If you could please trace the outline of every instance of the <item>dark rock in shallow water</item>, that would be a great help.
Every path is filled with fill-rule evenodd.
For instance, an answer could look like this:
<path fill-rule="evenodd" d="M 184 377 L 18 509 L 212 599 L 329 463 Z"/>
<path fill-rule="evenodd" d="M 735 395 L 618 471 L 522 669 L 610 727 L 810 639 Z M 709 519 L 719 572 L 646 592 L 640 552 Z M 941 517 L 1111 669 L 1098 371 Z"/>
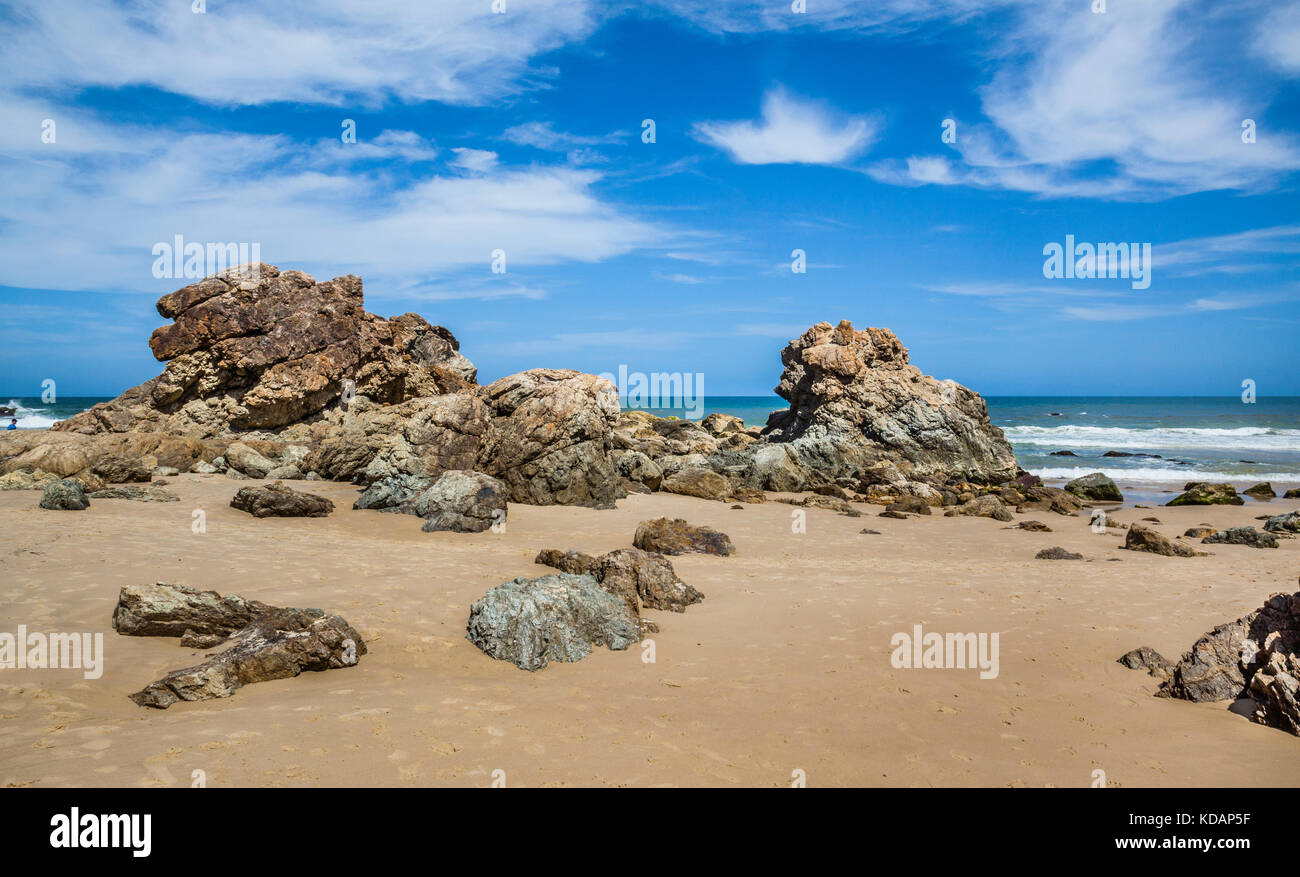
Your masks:
<path fill-rule="evenodd" d="M 1293 489 L 1288 489 L 1284 495 L 1284 498 L 1289 499 L 1300 499 L 1300 488 L 1291 488 Z"/>
<path fill-rule="evenodd" d="M 1059 546 L 1041 550 L 1035 556 L 1036 559 L 1049 560 L 1082 560 L 1084 555 L 1071 552 Z"/>
<path fill-rule="evenodd" d="M 1201 541 L 1205 544 L 1224 544 L 1243 545 L 1258 548 L 1278 548 L 1278 539 L 1270 533 L 1261 532 L 1253 527 L 1236 527 L 1209 535 Z"/>
<path fill-rule="evenodd" d="M 325 517 L 334 510 L 333 501 L 321 496 L 297 491 L 277 481 L 271 485 L 241 488 L 230 503 L 231 507 L 247 512 L 258 519 L 273 516 L 288 517 Z"/>
<path fill-rule="evenodd" d="M 295 676 L 306 670 L 323 670 L 354 665 L 367 650 L 364 642 L 345 620 L 317 609 L 284 609 L 232 595 L 222 596 L 216 592 L 160 583 L 146 586 L 128 586 L 121 590 L 112 625 L 122 635 L 180 637 L 182 646 L 209 648 L 230 640 L 230 647 L 195 667 L 170 672 L 130 697 L 139 705 L 165 709 L 179 700 L 192 701 L 231 696 L 242 685 Z"/>
<path fill-rule="evenodd" d="M 90 502 L 81 483 L 75 479 L 65 478 L 50 484 L 45 488 L 39 503 L 40 508 L 52 510 L 83 510 L 89 507 Z"/>
<path fill-rule="evenodd" d="M 1062 456 L 1077 457 L 1078 455 L 1072 451 L 1066 450 L 1059 450 L 1050 453 L 1051 456 Z"/>
<path fill-rule="evenodd" d="M 517 578 L 490 590 L 471 606 L 466 637 L 491 658 L 510 661 L 522 669 L 533 671 L 545 668 L 551 661 L 572 662 L 588 657 L 594 646 L 607 646 L 614 650 L 626 649 L 641 639 L 641 621 L 622 598 L 602 588 L 593 576 L 561 573 L 537 578 Z"/>
<path fill-rule="evenodd" d="M 694 552 L 724 556 L 735 554 L 735 547 L 728 535 L 708 527 L 691 525 L 683 519 L 658 518 L 640 522 L 633 540 L 634 546 L 645 551 L 670 555 L 677 555 Z"/>
<path fill-rule="evenodd" d="M 1184 487 L 1184 492 L 1167 503 L 1168 506 L 1229 504 L 1234 505 L 1243 505 L 1244 501 L 1237 493 L 1234 486 L 1228 483 L 1188 482 Z"/>
<path fill-rule="evenodd" d="M 427 489 L 416 497 L 413 503 L 413 511 L 425 520 L 422 531 L 482 532 L 496 525 L 505 523 L 507 511 L 507 486 L 499 480 L 479 472 L 460 470 L 453 470 L 444 473 Z"/>
<path fill-rule="evenodd" d="M 1064 489 L 1069 492 L 1085 499 L 1100 502 L 1122 502 L 1124 497 L 1114 481 L 1101 472 L 1096 472 L 1074 479 L 1067 484 Z"/>
<path fill-rule="evenodd" d="M 1244 490 L 1243 493 L 1257 499 L 1266 500 L 1275 498 L 1276 494 L 1268 482 L 1260 482 Z"/>
<path fill-rule="evenodd" d="M 1124 548 L 1131 550 L 1144 551 L 1167 556 L 1190 557 L 1206 556 L 1204 552 L 1200 552 L 1185 545 L 1172 541 L 1157 531 L 1142 524 L 1135 523 L 1127 532 Z"/>

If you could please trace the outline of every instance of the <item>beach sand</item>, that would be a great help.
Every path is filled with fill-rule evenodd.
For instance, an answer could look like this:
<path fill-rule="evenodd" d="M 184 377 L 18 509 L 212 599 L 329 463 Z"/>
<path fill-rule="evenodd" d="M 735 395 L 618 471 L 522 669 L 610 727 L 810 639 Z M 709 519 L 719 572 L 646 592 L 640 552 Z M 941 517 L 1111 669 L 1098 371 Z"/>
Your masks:
<path fill-rule="evenodd" d="M 801 770 L 809 786 L 1089 786 L 1100 768 L 1111 786 L 1300 786 L 1300 738 L 1250 722 L 1224 703 L 1198 704 L 1152 697 L 1156 680 L 1115 663 L 1129 649 L 1148 644 L 1175 661 L 1203 632 L 1260 606 L 1269 594 L 1298 590 L 1300 540 L 1285 540 L 1277 550 L 1197 545 L 1215 556 L 1187 560 L 1121 551 L 1122 533 L 1093 534 L 1086 518 L 1033 513 L 1056 532 L 1035 534 L 982 517 L 879 519 L 877 506 L 858 505 L 862 518 L 808 508 L 806 534 L 791 533 L 792 507 L 774 502 L 743 507 L 666 494 L 632 495 L 612 510 L 511 505 L 506 534 L 422 533 L 418 517 L 352 510 L 355 486 L 301 481 L 293 486 L 331 497 L 339 508 L 325 519 L 255 519 L 227 505 L 243 482 L 215 475 L 169 478 L 180 503 L 96 500 L 84 513 L 40 510 L 36 491 L 0 492 L 1 630 L 104 632 L 106 671 L 95 681 L 76 670 L 0 670 L 0 786 L 187 786 L 198 769 L 209 786 L 488 786 L 501 770 L 508 786 L 788 786 Z M 503 580 L 554 572 L 531 562 L 543 546 L 600 553 L 629 545 L 638 522 L 664 514 L 730 533 L 737 555 L 673 557 L 679 575 L 707 596 L 683 614 L 646 611 L 660 626 L 650 664 L 637 647 L 529 673 L 487 657 L 464 637 L 470 603 Z M 244 687 L 228 700 L 176 704 L 164 712 L 138 707 L 126 696 L 167 672 L 202 660 L 174 639 L 120 637 L 110 618 L 121 586 L 156 581 L 184 584 L 281 605 L 321 607 L 351 620 L 370 646 L 359 666 Z M 899 670 L 890 665 L 891 637 L 920 623 L 929 632 L 1000 632 L 1000 675 L 984 681 L 975 670 Z M 1300 507 L 1299 500 L 1245 506 L 1125 509 L 1115 516 L 1127 523 L 1152 514 L 1169 537 L 1203 521 L 1221 528 Z M 1086 561 L 1035 561 L 1038 549 L 1058 545 L 1084 554 Z M 190 532 L 194 509 L 205 510 L 207 533 Z"/>

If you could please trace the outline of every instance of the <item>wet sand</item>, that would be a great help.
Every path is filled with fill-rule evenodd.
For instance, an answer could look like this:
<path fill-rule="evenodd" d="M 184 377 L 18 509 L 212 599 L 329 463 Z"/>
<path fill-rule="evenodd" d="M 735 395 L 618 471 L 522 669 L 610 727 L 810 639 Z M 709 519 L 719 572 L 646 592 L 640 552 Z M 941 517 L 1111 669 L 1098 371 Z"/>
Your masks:
<path fill-rule="evenodd" d="M 1300 540 L 1284 540 L 1279 550 L 1197 545 L 1213 557 L 1184 559 L 1121 551 L 1122 533 L 1093 534 L 1085 518 L 1032 513 L 1056 532 L 1035 534 L 982 518 L 879 519 L 877 506 L 858 505 L 862 518 L 808 508 L 806 534 L 791 533 L 792 507 L 774 502 L 732 510 L 725 504 L 665 494 L 630 496 L 615 511 L 511 505 L 506 534 L 421 533 L 419 518 L 350 509 L 358 490 L 346 484 L 294 482 L 333 499 L 339 508 L 326 519 L 254 519 L 227 506 L 239 483 L 220 475 L 169 478 L 179 503 L 96 500 L 84 513 L 40 510 L 37 491 L 0 491 L 0 630 L 104 632 L 106 671 L 94 681 L 75 670 L 0 670 L 0 786 L 188 786 L 199 769 L 210 786 L 488 786 L 500 770 L 509 786 L 785 786 L 802 770 L 809 786 L 1089 786 L 1097 769 L 1119 786 L 1300 786 L 1300 738 L 1250 722 L 1223 703 L 1197 704 L 1154 698 L 1155 679 L 1114 662 L 1124 651 L 1147 644 L 1174 660 L 1207 630 L 1256 608 L 1272 593 L 1298 590 Z M 543 546 L 602 552 L 629 545 L 638 521 L 662 514 L 713 526 L 730 534 L 739 552 L 728 558 L 693 555 L 672 559 L 680 576 L 707 596 L 684 614 L 646 611 L 659 625 L 652 664 L 635 647 L 529 673 L 487 657 L 464 637 L 469 605 L 488 589 L 514 576 L 547 574 L 531 560 Z M 198 664 L 202 654 L 171 639 L 121 637 L 110 628 L 119 587 L 156 580 L 184 584 L 283 605 L 320 607 L 347 617 L 371 648 L 356 667 L 243 687 L 232 698 L 149 710 L 126 697 L 171 669 Z M 976 670 L 899 670 L 890 665 L 890 638 L 919 624 L 931 632 L 1000 632 L 1000 674 L 984 681 Z M 1115 514 L 1124 523 L 1155 515 L 1171 538 L 1201 521 L 1222 528 L 1300 507 L 1298 500 L 1242 506 L 1126 509 Z M 1085 555 L 1085 561 L 1035 561 L 1038 549 L 1058 545 Z M 205 510 L 207 533 L 191 533 L 193 510 Z"/>

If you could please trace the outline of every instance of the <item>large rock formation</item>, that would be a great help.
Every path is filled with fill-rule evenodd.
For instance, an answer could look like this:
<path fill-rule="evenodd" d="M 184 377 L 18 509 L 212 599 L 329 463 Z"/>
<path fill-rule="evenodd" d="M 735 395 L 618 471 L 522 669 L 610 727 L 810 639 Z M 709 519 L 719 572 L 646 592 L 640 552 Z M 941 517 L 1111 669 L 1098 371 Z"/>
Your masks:
<path fill-rule="evenodd" d="M 1162 685 L 1157 695 L 1200 702 L 1224 700 L 1248 696 L 1255 702 L 1254 721 L 1300 735 L 1300 592 L 1291 595 L 1279 594 L 1270 597 L 1262 607 L 1233 622 L 1221 625 L 1202 636 L 1174 667 L 1170 679 Z"/>
<path fill-rule="evenodd" d="M 1002 431 L 990 423 L 985 402 L 978 394 L 952 381 L 940 381 L 925 375 L 908 362 L 908 352 L 890 330 L 873 328 L 857 331 L 845 320 L 836 327 L 819 322 L 781 352 L 785 370 L 775 392 L 790 402 L 790 409 L 772 414 L 760 442 L 714 456 L 715 468 L 736 475 L 746 486 L 775 490 L 801 490 L 829 482 L 848 486 L 914 480 L 962 480 L 987 483 L 1008 481 L 1017 475 L 1016 459 Z"/>
<path fill-rule="evenodd" d="M 306 273 L 259 264 L 235 267 L 160 298 L 157 312 L 175 322 L 155 330 L 149 342 L 156 359 L 167 363 L 162 375 L 55 426 L 55 430 L 82 432 L 160 432 L 202 438 L 253 430 L 276 430 L 315 414 L 339 400 L 347 380 L 354 381 L 356 394 L 383 403 L 456 391 L 475 382 L 476 368 L 458 352 L 459 344 L 450 332 L 410 313 L 387 320 L 364 311 L 361 278 L 351 274 L 320 284 Z"/>

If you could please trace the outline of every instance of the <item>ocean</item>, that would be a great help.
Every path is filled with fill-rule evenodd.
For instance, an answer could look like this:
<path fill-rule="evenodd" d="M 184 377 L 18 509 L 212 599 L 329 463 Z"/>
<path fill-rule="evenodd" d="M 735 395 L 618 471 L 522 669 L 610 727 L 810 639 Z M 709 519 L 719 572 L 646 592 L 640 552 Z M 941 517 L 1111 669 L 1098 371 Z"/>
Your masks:
<path fill-rule="evenodd" d="M 1010 397 L 986 396 L 991 421 L 1004 430 L 1022 468 L 1054 483 L 1099 470 L 1122 482 L 1172 486 L 1193 480 L 1248 482 L 1300 483 L 1300 397 L 1261 397 L 1249 404 L 1236 397 L 1082 397 L 1074 396 Z M 39 398 L 16 397 L 4 404 L 16 408 L 20 429 L 45 428 L 108 397 L 60 397 L 54 405 L 44 405 Z M 785 401 L 773 396 L 707 396 L 701 414 L 721 412 L 741 417 L 747 425 L 764 425 L 770 413 L 787 407 Z M 653 414 L 685 418 L 694 413 L 682 408 L 651 408 Z M 1076 456 L 1053 456 L 1052 451 L 1070 451 Z M 1103 456 L 1108 452 L 1133 456 Z"/>

